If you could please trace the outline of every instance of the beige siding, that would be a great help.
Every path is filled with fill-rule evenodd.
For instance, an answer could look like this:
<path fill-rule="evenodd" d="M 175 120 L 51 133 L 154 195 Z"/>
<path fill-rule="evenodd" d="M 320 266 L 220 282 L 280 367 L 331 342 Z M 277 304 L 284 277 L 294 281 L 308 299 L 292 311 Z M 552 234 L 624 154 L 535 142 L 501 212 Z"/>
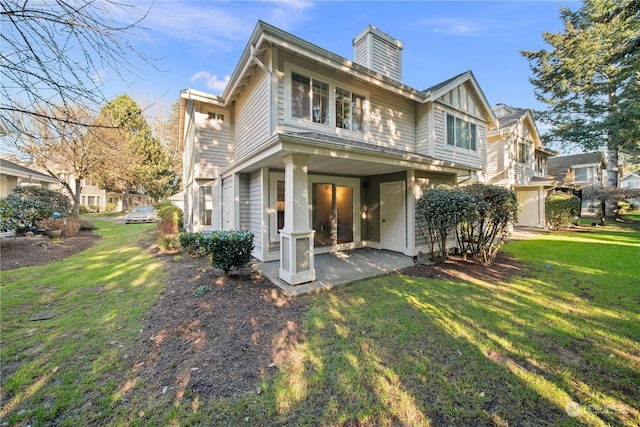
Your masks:
<path fill-rule="evenodd" d="M 479 168 L 484 168 L 486 157 L 486 123 L 477 118 L 467 115 L 462 115 L 457 111 L 441 104 L 437 103 L 434 108 L 435 136 L 435 157 L 445 161 L 450 161 L 459 164 Z M 477 125 L 477 151 L 458 148 L 447 145 L 446 138 L 446 116 L 447 112 L 456 115 Z"/>
<path fill-rule="evenodd" d="M 429 155 L 429 138 L 430 134 L 433 130 L 429 128 L 429 115 L 431 108 L 430 109 L 431 104 L 427 103 L 425 104 L 418 104 L 416 107 L 416 136 L 415 151 L 421 154 Z"/>
<path fill-rule="evenodd" d="M 259 148 L 269 137 L 269 126 L 270 108 L 269 89 L 270 79 L 263 71 L 259 70 L 241 98 L 236 103 L 235 127 L 236 135 L 235 160 L 239 160 L 244 158 L 249 154 Z"/>
<path fill-rule="evenodd" d="M 219 175 L 222 169 L 229 165 L 233 160 L 233 146 L 234 130 L 232 124 L 232 115 L 230 110 L 215 107 L 204 104 L 198 104 L 196 110 L 194 117 L 195 125 L 195 130 L 193 135 L 195 143 L 195 148 L 193 153 L 194 165 L 194 173 L 196 178 L 213 178 Z M 213 118 L 208 118 L 210 113 L 217 117 L 224 116 L 224 120 Z"/>
<path fill-rule="evenodd" d="M 278 58 L 278 118 L 277 125 L 282 128 L 286 128 L 293 131 L 300 130 L 308 130 L 287 122 L 287 106 L 289 101 L 286 97 L 285 87 L 287 76 L 285 72 L 285 62 L 291 64 L 293 68 L 300 67 L 326 77 L 326 82 L 330 83 L 333 91 L 335 85 L 342 86 L 362 95 L 367 94 L 368 107 L 368 127 L 365 133 L 348 132 L 338 129 L 333 125 L 315 128 L 316 131 L 352 139 L 359 139 L 372 144 L 415 152 L 415 103 L 403 97 L 391 94 L 376 87 L 366 85 L 347 76 L 338 75 L 334 70 L 330 70 L 292 56 L 285 52 L 280 52 Z"/>
<path fill-rule="evenodd" d="M 487 173 L 489 178 L 493 177 L 504 170 L 504 165 L 505 151 L 504 144 L 501 140 L 496 142 L 492 142 L 487 144 Z"/>
<path fill-rule="evenodd" d="M 445 184 L 451 185 L 455 183 L 455 178 L 451 175 L 446 175 L 427 173 L 429 172 L 416 171 L 415 176 L 416 184 L 415 193 L 416 201 L 429 189 L 433 188 L 438 185 Z M 415 225 L 415 246 L 418 247 L 426 245 L 426 241 L 414 217 Z"/>
<path fill-rule="evenodd" d="M 249 228 L 254 234 L 254 254 L 262 254 L 263 220 L 263 212 L 262 208 L 263 204 L 262 190 L 262 175 L 261 171 L 256 171 L 250 174 L 249 193 Z"/>
<path fill-rule="evenodd" d="M 226 231 L 227 230 L 231 230 L 235 228 L 234 219 L 235 210 L 234 195 L 234 190 L 233 186 L 234 178 L 235 177 L 231 176 L 223 179 L 223 185 L 222 183 L 223 190 L 222 213 L 222 229 Z"/>
<path fill-rule="evenodd" d="M 250 230 L 250 179 L 249 174 L 244 173 L 239 175 L 239 217 L 240 221 L 239 228 L 245 230 Z"/>
<path fill-rule="evenodd" d="M 400 149 L 410 152 L 416 152 L 415 146 L 416 136 L 415 127 L 416 119 L 415 102 L 402 97 L 390 95 L 383 91 L 376 89 L 372 89 L 370 93 L 369 126 L 369 131 L 367 142 L 382 146 Z"/>

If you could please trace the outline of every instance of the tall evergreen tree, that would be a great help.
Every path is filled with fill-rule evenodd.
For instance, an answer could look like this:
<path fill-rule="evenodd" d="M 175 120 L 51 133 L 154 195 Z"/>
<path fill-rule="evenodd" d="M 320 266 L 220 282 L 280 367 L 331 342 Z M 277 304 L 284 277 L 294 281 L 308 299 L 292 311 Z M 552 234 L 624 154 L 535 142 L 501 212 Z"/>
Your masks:
<path fill-rule="evenodd" d="M 175 177 L 175 173 L 171 164 L 171 160 L 160 142 L 153 135 L 140 109 L 132 98 L 124 94 L 105 105 L 102 110 L 97 124 L 92 131 L 92 136 L 102 140 L 104 149 L 102 154 L 103 164 L 101 168 L 97 168 L 95 177 L 106 189 L 123 191 L 143 187 L 147 194 L 156 200 L 166 196 L 171 192 Z"/>
<path fill-rule="evenodd" d="M 581 8 L 575 12 L 565 8 L 560 8 L 560 17 L 564 23 L 564 31 L 559 33 L 543 33 L 544 40 L 551 46 L 551 50 L 521 51 L 522 55 L 529 61 L 533 76 L 529 79 L 534 86 L 537 99 L 548 105 L 546 110 L 536 112 L 539 120 L 551 125 L 551 131 L 543 137 L 546 142 L 557 142 L 561 144 L 575 144 L 586 150 L 607 149 L 607 186 L 618 186 L 618 152 L 630 152 L 640 150 L 640 62 L 640 0 L 586 0 Z"/>

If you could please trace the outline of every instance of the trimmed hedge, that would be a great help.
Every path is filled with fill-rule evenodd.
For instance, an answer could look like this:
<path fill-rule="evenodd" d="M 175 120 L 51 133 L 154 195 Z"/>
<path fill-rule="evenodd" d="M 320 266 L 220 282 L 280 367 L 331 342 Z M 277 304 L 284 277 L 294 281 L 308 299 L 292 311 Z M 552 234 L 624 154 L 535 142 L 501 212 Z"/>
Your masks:
<path fill-rule="evenodd" d="M 546 220 L 548 225 L 551 230 L 557 230 L 561 228 L 568 227 L 572 225 L 581 207 L 580 204 L 580 200 L 577 196 L 565 193 L 554 193 L 547 197 L 545 201 L 545 206 Z"/>
<path fill-rule="evenodd" d="M 206 253 L 211 256 L 211 262 L 212 266 L 222 269 L 227 275 L 232 268 L 239 268 L 248 264 L 251 260 L 251 254 L 253 247 L 254 233 L 244 230 L 233 230 L 231 231 L 216 231 L 205 235 L 203 244 L 206 249 Z"/>
<path fill-rule="evenodd" d="M 211 256 L 211 262 L 212 266 L 222 269 L 227 275 L 232 268 L 240 268 L 246 265 L 251 261 L 252 255 L 254 235 L 252 232 L 243 230 L 234 230 L 230 231 L 216 231 L 209 233 L 199 233 L 187 232 L 179 234 L 179 239 L 180 245 L 186 253 L 193 255 L 207 255 Z"/>

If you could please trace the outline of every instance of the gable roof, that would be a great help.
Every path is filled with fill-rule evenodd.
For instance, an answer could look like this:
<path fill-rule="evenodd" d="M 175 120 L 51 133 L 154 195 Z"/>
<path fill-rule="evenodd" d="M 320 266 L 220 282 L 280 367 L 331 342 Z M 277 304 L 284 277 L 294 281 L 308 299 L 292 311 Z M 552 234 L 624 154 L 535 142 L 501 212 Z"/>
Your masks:
<path fill-rule="evenodd" d="M 619 180 L 621 181 L 625 181 L 629 180 L 633 178 L 637 178 L 640 179 L 640 171 L 636 172 L 632 172 L 626 175 Z"/>
<path fill-rule="evenodd" d="M 469 91 L 475 95 L 476 99 L 484 117 L 488 124 L 488 128 L 497 128 L 499 121 L 485 96 L 472 71 L 468 70 L 424 90 L 425 100 L 422 102 L 434 101 L 460 85 L 465 85 L 472 90 Z"/>
<path fill-rule="evenodd" d="M 565 178 L 568 172 L 572 167 L 580 165 L 599 165 L 602 167 L 606 166 L 603 152 L 591 152 L 589 153 L 582 153 L 570 155 L 551 157 L 547 160 L 547 174 L 552 177 L 558 180 L 561 180 Z"/>
<path fill-rule="evenodd" d="M 497 125 L 497 120 L 486 98 L 471 71 L 467 71 L 435 85 L 423 91 L 411 87 L 374 71 L 349 59 L 343 57 L 260 20 L 259 20 L 238 62 L 224 91 L 219 97 L 211 96 L 211 100 L 221 105 L 227 105 L 241 94 L 243 89 L 248 83 L 248 78 L 256 67 L 270 72 L 258 58 L 268 47 L 277 47 L 291 52 L 298 56 L 306 58 L 318 64 L 350 75 L 355 78 L 379 87 L 416 102 L 423 103 L 436 99 L 447 91 L 460 84 L 468 84 L 477 97 L 485 120 L 491 125 Z"/>

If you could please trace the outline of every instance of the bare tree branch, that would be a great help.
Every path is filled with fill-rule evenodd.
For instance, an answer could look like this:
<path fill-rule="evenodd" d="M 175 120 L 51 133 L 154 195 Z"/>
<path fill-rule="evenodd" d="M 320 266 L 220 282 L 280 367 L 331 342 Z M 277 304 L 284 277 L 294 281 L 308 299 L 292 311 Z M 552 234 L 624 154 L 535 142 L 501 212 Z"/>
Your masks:
<path fill-rule="evenodd" d="M 138 35 L 148 11 L 140 11 L 134 4 L 112 0 L 55 0 L 47 1 L 23 0 L 0 0 L 0 46 L 0 117 L 12 132 L 20 133 L 22 128 L 16 120 L 25 120 L 25 116 L 39 117 L 62 106 L 82 105 L 97 113 L 100 106 L 107 101 L 101 91 L 103 77 L 106 73 L 115 75 L 125 82 L 127 76 L 139 74 L 132 62 L 133 56 L 149 63 L 149 59 L 132 45 L 130 40 Z M 52 115 L 46 118 L 56 121 L 60 118 Z"/>

